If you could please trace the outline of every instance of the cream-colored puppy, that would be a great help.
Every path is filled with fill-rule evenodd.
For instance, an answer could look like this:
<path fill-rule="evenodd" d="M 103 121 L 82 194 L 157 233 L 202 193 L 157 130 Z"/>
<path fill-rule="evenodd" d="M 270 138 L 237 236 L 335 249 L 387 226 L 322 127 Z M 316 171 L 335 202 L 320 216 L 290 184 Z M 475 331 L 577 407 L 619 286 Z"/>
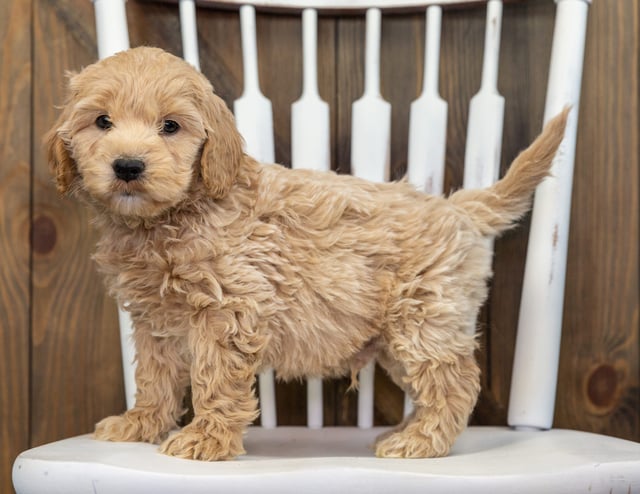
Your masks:
<path fill-rule="evenodd" d="M 416 410 L 394 431 L 377 440 L 376 455 L 398 457 L 444 456 L 467 422 L 479 392 L 479 370 L 474 358 L 476 315 L 487 294 L 486 282 L 491 274 L 491 256 L 486 240 L 509 228 L 528 210 L 533 190 L 546 175 L 564 132 L 566 111 L 550 123 L 539 138 L 515 160 L 505 178 L 487 190 L 460 190 L 447 199 L 418 193 L 406 182 L 374 184 L 349 176 L 288 169 L 278 165 L 260 164 L 247 156 L 230 112 L 205 78 L 185 62 L 161 50 L 147 47 L 125 51 L 88 67 L 70 79 L 68 101 L 47 139 L 50 163 L 60 191 L 78 196 L 94 209 L 101 236 L 95 258 L 111 292 L 122 303 L 127 302 L 135 327 L 137 396 L 135 407 L 122 415 L 105 419 L 96 426 L 96 438 L 108 440 L 162 442 L 161 450 L 169 455 L 207 460 L 229 459 L 243 453 L 242 434 L 258 413 L 254 387 L 255 373 L 270 366 L 284 379 L 300 376 L 333 376 L 355 371 L 374 356 L 412 399 Z M 183 390 L 191 384 L 195 417 L 189 425 L 167 438 L 182 413 Z"/>

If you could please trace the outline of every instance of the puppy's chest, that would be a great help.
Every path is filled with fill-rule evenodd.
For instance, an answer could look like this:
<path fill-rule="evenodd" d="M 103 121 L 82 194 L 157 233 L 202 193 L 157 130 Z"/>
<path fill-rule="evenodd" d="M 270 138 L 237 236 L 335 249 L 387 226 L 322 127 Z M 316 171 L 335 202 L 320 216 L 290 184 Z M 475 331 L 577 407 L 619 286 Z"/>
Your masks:
<path fill-rule="evenodd" d="M 199 311 L 219 308 L 250 297 L 257 302 L 273 297 L 273 287 L 262 273 L 248 260 L 207 243 L 206 245 L 193 239 L 183 239 L 175 242 L 164 242 L 160 248 L 149 244 L 137 249 L 98 249 L 94 257 L 106 280 L 107 286 L 120 302 L 126 304 L 134 317 L 147 322 L 154 334 L 167 336 L 188 332 L 191 316 Z"/>

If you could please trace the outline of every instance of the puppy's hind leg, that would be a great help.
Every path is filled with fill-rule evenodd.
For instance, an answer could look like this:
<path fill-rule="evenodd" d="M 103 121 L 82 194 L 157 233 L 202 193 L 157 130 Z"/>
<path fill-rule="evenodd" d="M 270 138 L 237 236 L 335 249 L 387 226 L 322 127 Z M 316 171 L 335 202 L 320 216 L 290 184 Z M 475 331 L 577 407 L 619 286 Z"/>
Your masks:
<path fill-rule="evenodd" d="M 375 446 L 376 455 L 380 457 L 438 457 L 447 455 L 455 439 L 465 427 L 475 404 L 479 390 L 479 369 L 474 359 L 475 340 L 462 330 L 451 332 L 410 324 L 406 327 L 393 333 L 386 351 L 388 357 L 404 368 L 403 387 L 409 394 L 414 404 L 414 411 L 398 428 L 380 437 Z"/>

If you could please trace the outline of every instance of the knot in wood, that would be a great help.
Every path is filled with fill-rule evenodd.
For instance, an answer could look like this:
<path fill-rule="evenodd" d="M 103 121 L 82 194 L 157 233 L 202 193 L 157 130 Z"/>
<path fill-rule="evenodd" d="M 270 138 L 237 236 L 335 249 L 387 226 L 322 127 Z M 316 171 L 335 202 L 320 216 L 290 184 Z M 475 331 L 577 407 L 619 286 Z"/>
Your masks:
<path fill-rule="evenodd" d="M 54 248 L 57 242 L 57 229 L 53 219 L 46 215 L 41 215 L 34 219 L 32 227 L 32 240 L 34 252 L 41 255 L 45 255 L 51 252 Z"/>
<path fill-rule="evenodd" d="M 604 363 L 594 368 L 589 375 L 587 381 L 587 397 L 591 405 L 601 413 L 605 413 L 611 410 L 615 405 L 619 392 L 619 378 L 618 373 L 612 364 Z"/>

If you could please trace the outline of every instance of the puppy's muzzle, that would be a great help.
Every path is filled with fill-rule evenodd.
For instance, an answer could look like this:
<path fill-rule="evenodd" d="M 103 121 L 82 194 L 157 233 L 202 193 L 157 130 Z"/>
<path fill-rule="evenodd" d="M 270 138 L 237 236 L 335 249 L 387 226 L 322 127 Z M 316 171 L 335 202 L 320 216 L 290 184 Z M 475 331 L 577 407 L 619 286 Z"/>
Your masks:
<path fill-rule="evenodd" d="M 144 162 L 138 159 L 124 158 L 119 158 L 114 161 L 112 166 L 115 174 L 118 179 L 128 182 L 139 179 L 145 168 Z"/>

